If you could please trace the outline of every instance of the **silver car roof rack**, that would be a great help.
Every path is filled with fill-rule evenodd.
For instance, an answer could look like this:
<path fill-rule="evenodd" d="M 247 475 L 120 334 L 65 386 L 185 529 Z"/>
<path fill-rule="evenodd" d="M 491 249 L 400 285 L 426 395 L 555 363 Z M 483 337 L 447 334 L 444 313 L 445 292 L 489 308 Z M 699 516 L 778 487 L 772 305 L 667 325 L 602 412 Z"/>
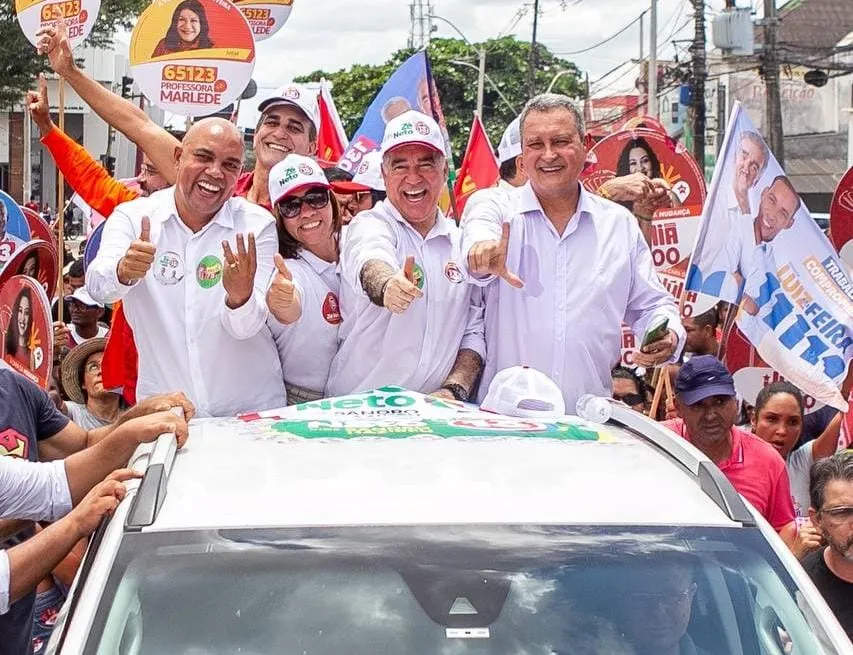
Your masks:
<path fill-rule="evenodd" d="M 693 452 L 685 446 L 687 442 L 657 422 L 620 403 L 613 402 L 611 409 L 611 420 L 634 433 L 639 437 L 662 451 L 677 462 L 695 478 L 703 492 L 732 520 L 740 523 L 745 526 L 752 527 L 756 525 L 755 519 L 749 511 L 743 499 L 716 465 L 709 460 L 697 458 Z"/>
<path fill-rule="evenodd" d="M 152 448 L 146 452 L 138 452 L 132 461 L 132 466 L 139 467 L 145 465 L 145 472 L 136 494 L 132 500 L 125 524 L 125 531 L 132 532 L 139 532 L 145 527 L 152 525 L 166 497 L 168 479 L 172 468 L 177 450 L 177 441 L 174 434 L 164 434 L 159 436 Z"/>

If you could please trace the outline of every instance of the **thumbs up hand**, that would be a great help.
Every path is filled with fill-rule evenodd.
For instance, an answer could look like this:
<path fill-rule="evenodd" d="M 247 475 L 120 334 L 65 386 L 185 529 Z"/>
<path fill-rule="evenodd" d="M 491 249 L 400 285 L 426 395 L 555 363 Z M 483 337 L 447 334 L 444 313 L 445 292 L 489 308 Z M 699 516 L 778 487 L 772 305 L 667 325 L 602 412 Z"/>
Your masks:
<path fill-rule="evenodd" d="M 276 253 L 274 258 L 276 271 L 267 294 L 267 306 L 273 316 L 283 324 L 294 323 L 301 315 L 301 308 L 298 294 L 285 260 L 280 254 Z"/>
<path fill-rule="evenodd" d="M 413 300 L 422 297 L 424 293 L 414 284 L 414 256 L 408 256 L 403 268 L 386 282 L 383 297 L 383 305 L 394 313 L 401 314 L 405 312 Z"/>
<path fill-rule="evenodd" d="M 157 247 L 150 242 L 150 221 L 147 216 L 142 218 L 141 235 L 131 243 L 125 255 L 118 263 L 117 272 L 119 282 L 124 285 L 128 285 L 144 277 L 153 264 Z"/>

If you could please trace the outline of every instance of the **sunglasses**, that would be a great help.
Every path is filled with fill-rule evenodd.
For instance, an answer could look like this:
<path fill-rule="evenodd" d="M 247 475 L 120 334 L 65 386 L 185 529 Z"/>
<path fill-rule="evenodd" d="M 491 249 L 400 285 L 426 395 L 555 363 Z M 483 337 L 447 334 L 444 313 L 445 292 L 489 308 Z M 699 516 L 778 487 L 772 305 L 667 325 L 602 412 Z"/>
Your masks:
<path fill-rule="evenodd" d="M 291 197 L 277 203 L 278 210 L 283 218 L 290 219 L 298 217 L 302 210 L 302 205 L 306 204 L 312 209 L 318 210 L 326 207 L 329 203 L 330 197 L 328 189 L 315 189 L 307 192 L 301 197 Z"/>
<path fill-rule="evenodd" d="M 629 406 L 644 404 L 644 399 L 642 395 L 638 394 L 626 394 L 622 395 L 614 394 L 613 396 L 614 400 L 620 401 L 624 403 Z"/>

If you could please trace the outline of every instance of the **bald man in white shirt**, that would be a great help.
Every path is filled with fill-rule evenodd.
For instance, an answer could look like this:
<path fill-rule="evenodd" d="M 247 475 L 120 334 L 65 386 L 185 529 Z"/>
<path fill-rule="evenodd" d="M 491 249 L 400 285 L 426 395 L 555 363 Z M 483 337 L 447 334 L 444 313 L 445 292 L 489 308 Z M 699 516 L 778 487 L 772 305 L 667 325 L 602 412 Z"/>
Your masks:
<path fill-rule="evenodd" d="M 674 359 L 683 346 L 684 334 L 675 302 L 657 279 L 649 250 L 633 217 L 624 207 L 585 191 L 578 180 L 586 155 L 583 143 L 583 117 L 568 97 L 545 93 L 530 100 L 520 116 L 522 153 L 519 164 L 530 180 L 518 192 L 517 203 L 481 202 L 463 219 L 463 260 L 473 282 L 485 287 L 485 330 L 487 357 L 479 393 L 482 398 L 496 372 L 514 365 L 527 365 L 544 372 L 561 387 L 568 412 L 573 412 L 578 398 L 585 393 L 611 396 L 611 367 L 620 360 L 621 323 L 625 321 L 642 340 L 648 328 L 663 318 L 669 321 L 665 336 L 651 343 L 635 356 L 638 366 L 651 367 Z"/>

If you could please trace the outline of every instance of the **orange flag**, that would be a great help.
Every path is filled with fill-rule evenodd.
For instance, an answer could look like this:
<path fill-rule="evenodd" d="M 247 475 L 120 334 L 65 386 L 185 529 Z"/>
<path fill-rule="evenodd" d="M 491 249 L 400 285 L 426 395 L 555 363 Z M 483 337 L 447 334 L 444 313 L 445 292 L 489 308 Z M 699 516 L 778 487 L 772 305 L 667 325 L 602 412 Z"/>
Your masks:
<path fill-rule="evenodd" d="M 499 167 L 491 145 L 479 117 L 475 114 L 465 154 L 457 175 L 454 192 L 458 209 L 461 215 L 468 197 L 476 191 L 494 186 L 499 181 Z"/>

